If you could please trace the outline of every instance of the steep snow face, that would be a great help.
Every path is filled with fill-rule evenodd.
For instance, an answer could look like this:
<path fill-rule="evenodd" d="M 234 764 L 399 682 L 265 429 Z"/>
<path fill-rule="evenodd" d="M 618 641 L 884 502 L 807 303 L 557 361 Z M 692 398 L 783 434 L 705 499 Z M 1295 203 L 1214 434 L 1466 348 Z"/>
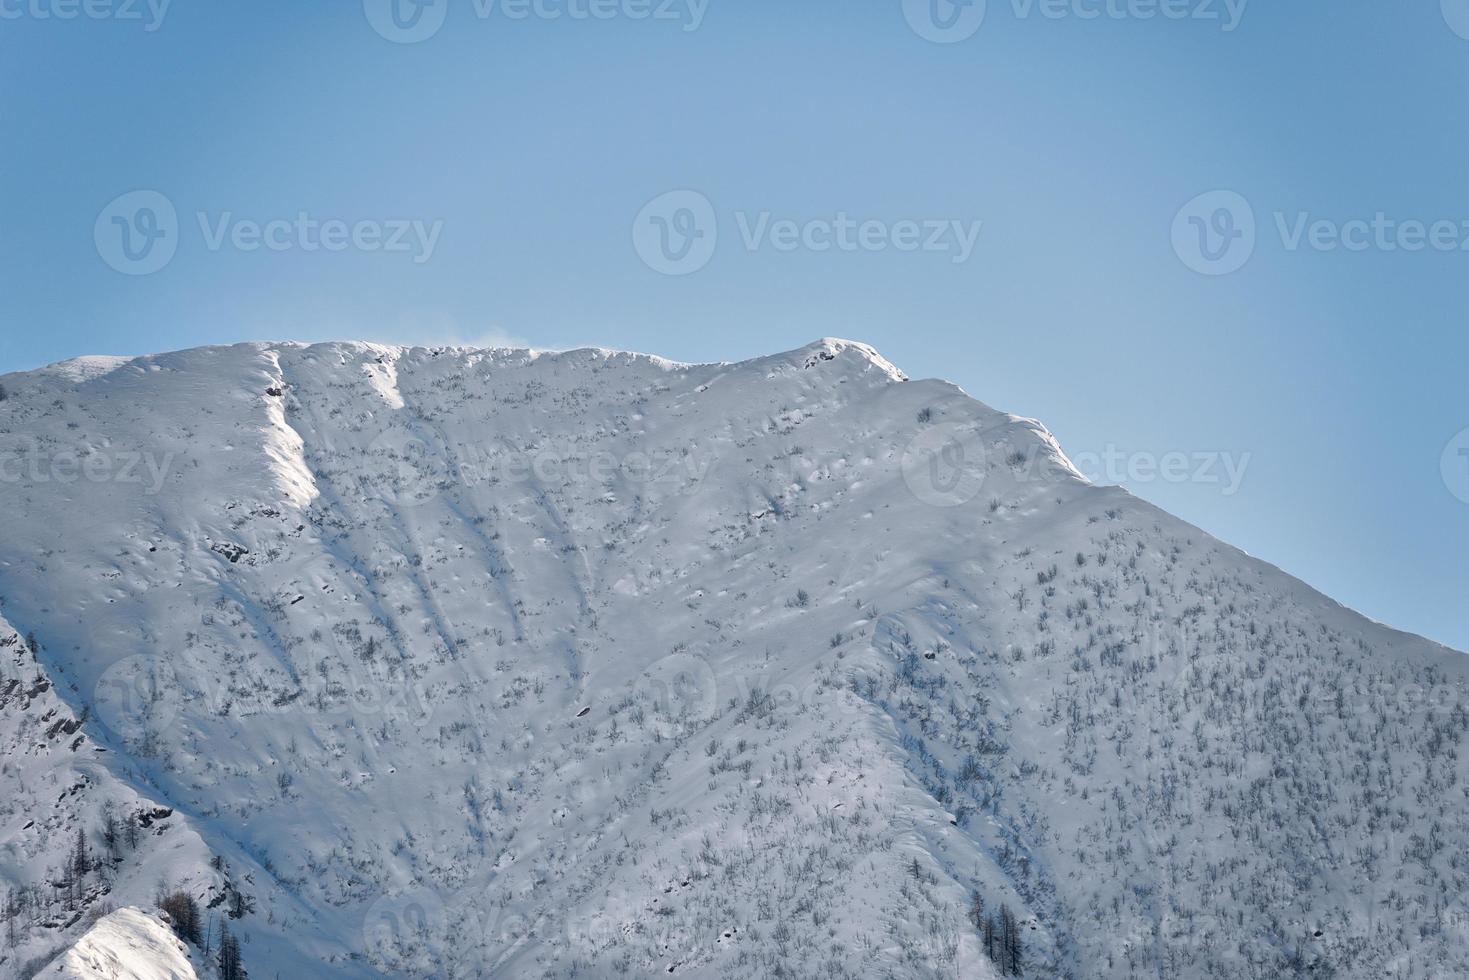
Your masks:
<path fill-rule="evenodd" d="M 122 908 L 103 917 L 84 934 L 75 945 L 38 975 L 41 980 L 197 980 L 197 974 L 192 965 L 186 947 L 163 922 L 134 908 Z"/>
<path fill-rule="evenodd" d="M 220 894 L 224 879 L 210 865 L 210 851 L 188 818 L 157 802 L 129 779 L 131 764 L 113 758 L 87 734 L 87 707 L 75 714 L 60 698 L 23 637 L 0 618 L 0 822 L 0 976 L 14 976 L 24 965 L 48 961 L 87 927 L 86 913 L 101 902 L 152 904 L 162 883 L 187 890 L 207 900 Z M 85 845 L 87 871 L 78 875 L 74 868 L 79 834 Z"/>
<path fill-rule="evenodd" d="M 1041 424 L 992 411 L 946 383 L 911 382 L 867 346 L 829 339 L 786 354 L 733 365 L 684 365 L 632 354 L 256 344 L 68 365 L 6 378 L 0 421 L 0 589 L 9 621 L 34 634 L 45 675 L 101 748 L 99 766 L 177 813 L 217 857 L 194 893 L 232 911 L 252 975 L 569 976 L 989 976 L 994 968 L 974 919 L 1014 910 L 1031 975 L 1112 976 L 1437 976 L 1468 972 L 1464 657 L 1372 623 L 1121 491 L 1086 485 Z"/>

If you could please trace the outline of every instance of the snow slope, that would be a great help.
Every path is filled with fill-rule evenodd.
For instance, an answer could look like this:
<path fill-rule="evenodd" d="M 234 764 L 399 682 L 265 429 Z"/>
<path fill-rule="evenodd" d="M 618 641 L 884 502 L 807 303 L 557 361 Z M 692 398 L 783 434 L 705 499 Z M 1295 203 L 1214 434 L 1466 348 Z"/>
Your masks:
<path fill-rule="evenodd" d="M 165 923 L 134 908 L 122 908 L 103 917 L 62 956 L 38 975 L 43 980 L 197 980 L 197 974 L 191 963 L 185 946 Z"/>
<path fill-rule="evenodd" d="M 161 882 L 176 884 L 203 895 L 218 894 L 220 878 L 208 865 L 210 852 L 188 819 L 161 805 L 134 781 L 128 762 L 117 760 L 86 734 L 87 708 L 76 714 L 62 701 L 21 635 L 0 618 L 0 830 L 0 916 L 6 920 L 0 976 L 9 976 L 4 967 L 47 960 L 88 925 L 85 914 L 101 902 L 122 902 L 151 906 Z M 86 835 L 95 868 L 69 888 L 63 884 L 79 830 Z M 117 832 L 111 848 L 98 834 L 109 812 L 116 822 Z"/>
<path fill-rule="evenodd" d="M 253 344 L 131 359 L 90 359 L 5 378 L 0 422 L 0 613 L 36 641 L 41 676 L 82 725 L 100 794 L 144 796 L 201 845 L 168 875 L 231 921 L 253 976 L 992 976 L 968 909 L 973 892 L 1020 915 L 1031 976 L 1448 976 L 1469 974 L 1465 657 L 1373 623 L 1120 490 L 1088 486 L 1041 424 L 990 410 L 945 382 L 911 381 L 865 345 L 831 340 L 742 364 L 686 365 L 634 354 Z M 97 832 L 100 802 L 38 793 L 6 747 L 2 800 L 25 788 L 0 830 L 6 884 L 16 888 L 65 863 L 70 837 L 25 838 L 32 809 Z M 36 904 L 24 927 L 31 950 L 75 930 Z M 123 857 L 114 887 L 156 887 L 157 873 Z"/>

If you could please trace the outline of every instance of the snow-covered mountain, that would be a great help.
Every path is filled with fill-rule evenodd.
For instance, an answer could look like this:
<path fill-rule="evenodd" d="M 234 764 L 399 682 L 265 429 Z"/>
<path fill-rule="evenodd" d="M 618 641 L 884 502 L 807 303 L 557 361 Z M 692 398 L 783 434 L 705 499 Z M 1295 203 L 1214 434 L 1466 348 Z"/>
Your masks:
<path fill-rule="evenodd" d="M 69 949 L 38 974 L 41 980 L 197 980 L 198 974 L 191 959 L 187 944 L 177 938 L 168 924 L 135 908 L 123 908 L 102 917 Z"/>
<path fill-rule="evenodd" d="M 252 344 L 130 359 L 88 358 L 0 379 L 0 886 L 6 893 L 0 975 L 35 969 L 84 934 L 102 903 L 153 910 L 164 893 L 196 898 L 208 937 L 231 929 L 251 977 L 991 977 L 1008 968 L 983 935 L 1008 909 L 1026 977 L 1445 977 L 1469 975 L 1469 803 L 1462 743 L 1469 728 L 1465 656 L 1373 623 L 1121 490 L 1088 485 L 1041 424 L 991 410 L 948 383 L 910 380 L 864 344 L 833 340 L 741 364 L 688 365 L 627 353 L 400 348 L 366 344 Z"/>

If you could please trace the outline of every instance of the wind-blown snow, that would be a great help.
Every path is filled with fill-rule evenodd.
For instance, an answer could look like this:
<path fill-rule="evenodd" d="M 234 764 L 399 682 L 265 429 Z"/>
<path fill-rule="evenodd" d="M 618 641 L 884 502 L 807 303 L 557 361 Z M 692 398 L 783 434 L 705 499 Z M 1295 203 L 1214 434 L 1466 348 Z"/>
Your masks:
<path fill-rule="evenodd" d="M 64 954 L 37 976 L 42 980 L 198 980 L 184 945 L 163 922 L 134 908 L 123 908 L 106 915 L 95 924 Z"/>
<path fill-rule="evenodd" d="M 104 893 L 142 906 L 164 877 L 238 932 L 251 976 L 992 976 L 968 908 L 973 893 L 1020 916 L 1031 976 L 1436 977 L 1469 973 L 1465 657 L 1370 622 L 1122 491 L 1087 485 L 1040 423 L 992 411 L 945 382 L 912 381 L 865 345 L 828 339 L 788 353 L 737 364 L 685 365 L 628 353 L 399 348 L 364 344 L 245 344 L 5 377 L 0 413 L 0 607 L 13 629 L 4 676 L 47 691 L 0 703 L 1 732 L 0 876 L 37 892 L 20 921 L 26 957 L 75 937 L 84 900 L 58 896 L 54 883 L 80 826 L 96 840 L 104 801 L 123 814 L 166 809 L 166 832 L 116 856 Z M 50 719 L 79 718 L 76 745 L 35 742 Z M 85 764 L 87 794 L 59 799 L 56 790 Z M 34 663 L 17 636 L 36 635 Z"/>

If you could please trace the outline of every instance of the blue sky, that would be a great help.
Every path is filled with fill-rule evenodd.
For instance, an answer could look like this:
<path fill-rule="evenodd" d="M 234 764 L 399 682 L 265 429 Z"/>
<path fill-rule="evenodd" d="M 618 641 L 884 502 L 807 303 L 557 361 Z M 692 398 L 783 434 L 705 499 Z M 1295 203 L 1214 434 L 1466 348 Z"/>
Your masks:
<path fill-rule="evenodd" d="M 1469 296 L 1469 0 L 1368 4 L 1202 0 L 1002 0 L 956 8 L 946 0 L 466 0 L 224 4 L 113 0 L 0 0 L 0 373 L 87 353 L 133 353 L 262 338 L 617 346 L 688 360 L 744 359 L 832 335 L 867 340 L 912 375 L 947 377 L 990 405 L 1042 419 L 1092 469 L 1380 620 L 1469 650 L 1469 458 L 1466 314 Z"/>

